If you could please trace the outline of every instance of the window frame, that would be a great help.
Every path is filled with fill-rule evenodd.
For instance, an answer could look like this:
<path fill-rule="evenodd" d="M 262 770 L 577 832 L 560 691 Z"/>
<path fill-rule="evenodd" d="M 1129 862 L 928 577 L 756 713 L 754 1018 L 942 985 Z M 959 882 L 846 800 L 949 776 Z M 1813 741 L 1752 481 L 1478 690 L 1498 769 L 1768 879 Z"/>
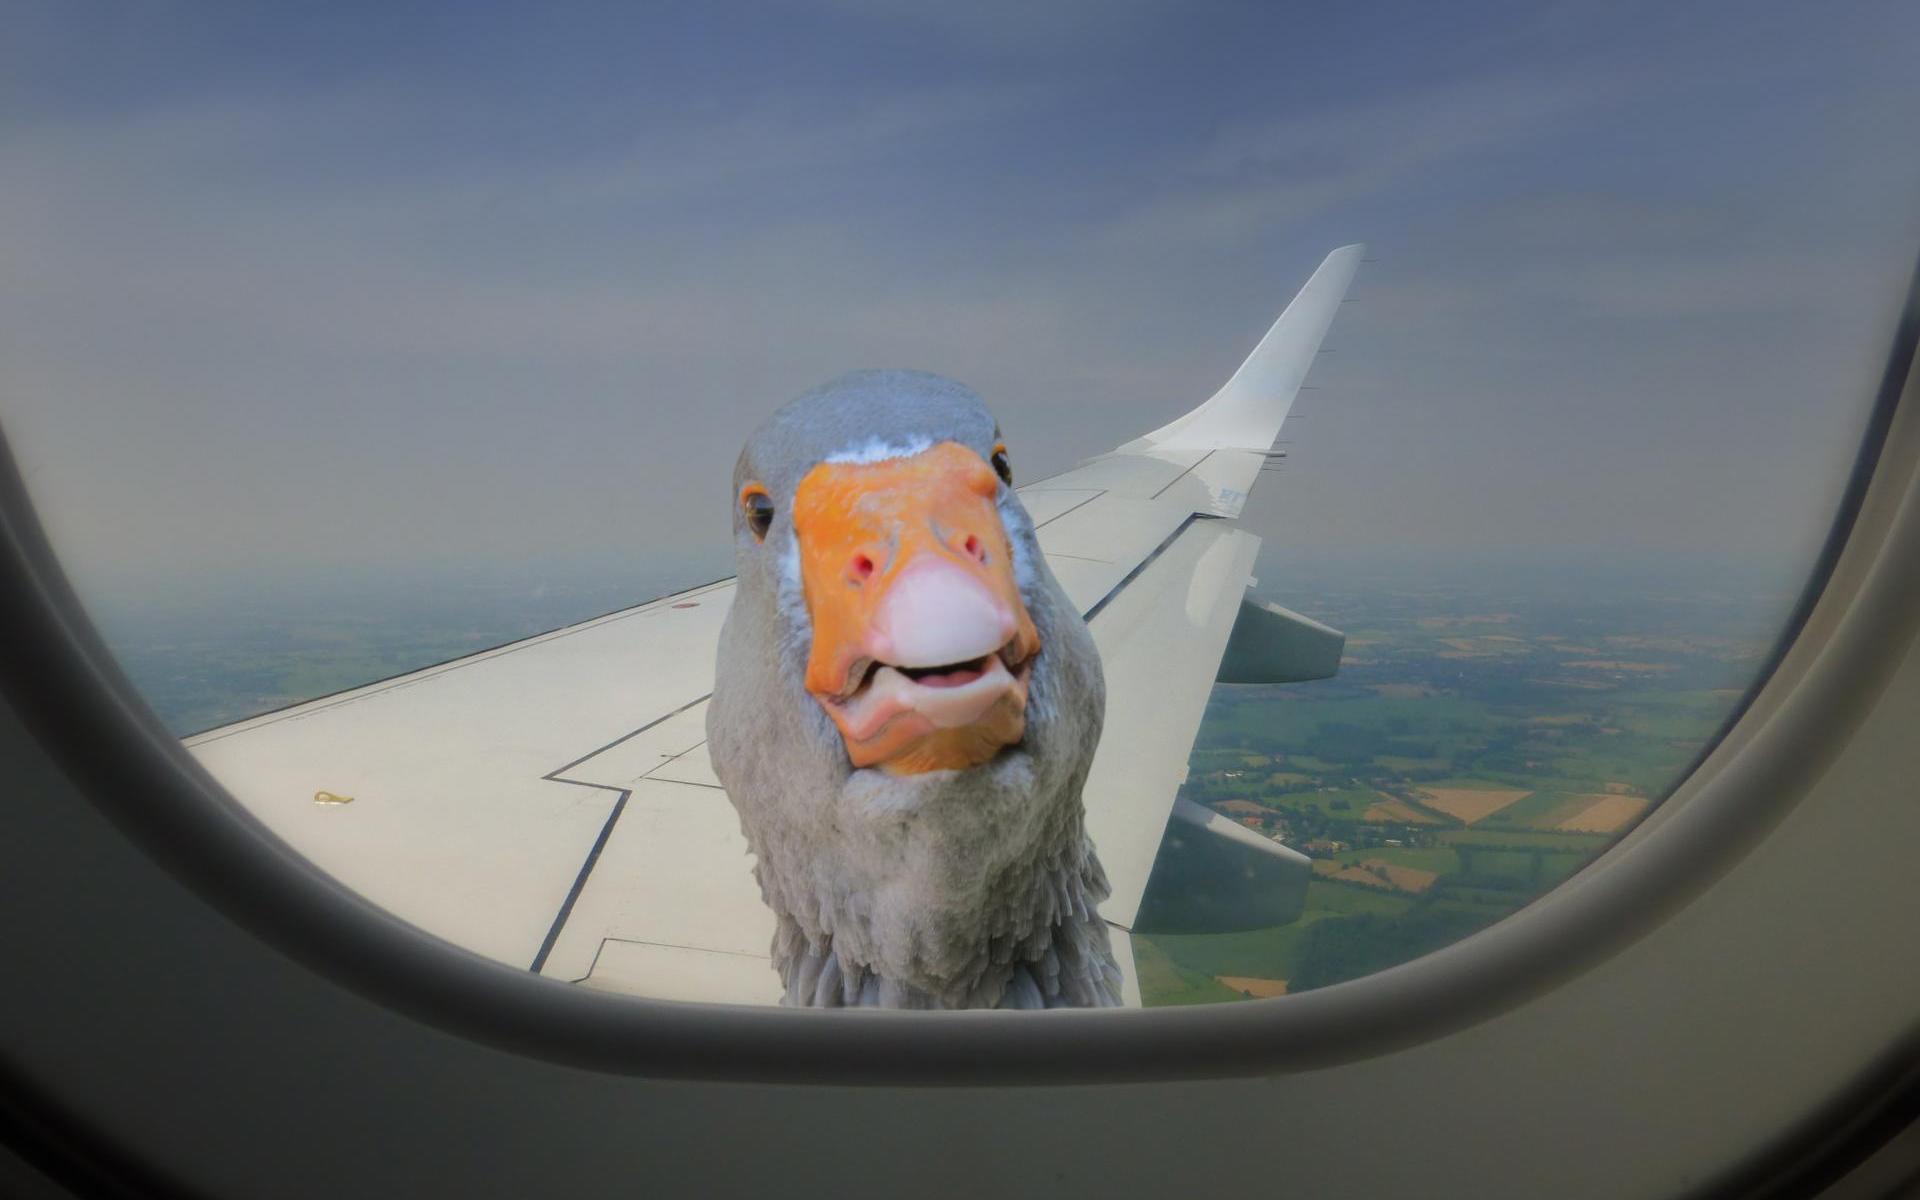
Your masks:
<path fill-rule="evenodd" d="M 1920 383 L 1920 271 L 1910 284 L 1859 453 L 1829 533 L 1794 612 L 1759 678 L 1674 794 L 1639 828 L 1566 883 L 1509 918 L 1454 945 L 1370 976 L 1295 996 L 1180 1009 L 1065 1011 L 1031 1014 L 784 1010 L 616 997 L 518 971 L 449 944 L 379 908 L 314 866 L 238 805 L 152 714 L 88 619 L 36 517 L 5 436 L 0 430 L 0 627 L 12 631 L 0 668 L 0 691 L 101 812 L 172 875 L 230 919 L 308 967 L 369 999 L 453 1034 L 499 1049 L 603 1073 L 691 1080 L 916 1085 L 1115 1082 L 1271 1075 L 1350 1063 L 1434 1039 L 1496 1016 L 1601 963 L 1654 929 L 1744 857 L 1795 805 L 1871 707 L 1920 625 Z"/>

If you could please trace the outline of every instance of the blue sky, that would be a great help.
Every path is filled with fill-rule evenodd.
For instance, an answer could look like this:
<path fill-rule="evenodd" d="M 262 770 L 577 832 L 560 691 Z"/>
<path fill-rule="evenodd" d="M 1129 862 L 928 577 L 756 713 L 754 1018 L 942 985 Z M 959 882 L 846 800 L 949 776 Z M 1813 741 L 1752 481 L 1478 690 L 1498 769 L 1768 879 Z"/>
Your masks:
<path fill-rule="evenodd" d="M 966 379 L 997 409 L 1029 478 L 1162 424 L 1218 386 L 1328 248 L 1363 239 L 1375 250 L 1302 405 L 1289 465 L 1257 494 L 1248 520 L 1280 558 L 1376 551 L 1722 555 L 1804 561 L 1828 517 L 1920 238 L 1920 88 L 1910 67 L 1920 16 L 1911 4 L 953 5 L 912 9 L 856 1 L 757 5 L 9 5 L 0 82 L 0 419 L 82 584 L 129 588 L 143 578 L 552 560 L 711 562 L 724 553 L 730 462 L 750 427 L 782 400 L 852 366 L 918 366 Z"/>

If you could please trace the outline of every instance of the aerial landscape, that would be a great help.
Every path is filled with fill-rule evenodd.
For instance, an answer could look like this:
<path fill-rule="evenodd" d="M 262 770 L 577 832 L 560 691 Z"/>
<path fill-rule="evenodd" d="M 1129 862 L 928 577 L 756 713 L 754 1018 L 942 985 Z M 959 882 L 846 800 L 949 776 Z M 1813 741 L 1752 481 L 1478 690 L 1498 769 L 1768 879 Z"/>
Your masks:
<path fill-rule="evenodd" d="M 1186 796 L 1313 857 L 1313 873 L 1302 917 L 1288 926 L 1234 933 L 1136 935 L 1133 943 L 1147 1005 L 1185 1004 L 1281 995 L 1353 979 L 1442 947 L 1507 916 L 1573 874 L 1626 832 L 1681 779 L 1737 708 L 1767 657 L 1791 602 L 1780 586 L 1740 572 L 1679 566 L 1612 573 L 1597 565 L 1561 570 L 1509 564 L 1486 568 L 1383 569 L 1335 582 L 1267 591 L 1274 599 L 1342 628 L 1349 638 L 1340 674 L 1332 680 L 1281 686 L 1217 686 L 1191 757 Z"/>

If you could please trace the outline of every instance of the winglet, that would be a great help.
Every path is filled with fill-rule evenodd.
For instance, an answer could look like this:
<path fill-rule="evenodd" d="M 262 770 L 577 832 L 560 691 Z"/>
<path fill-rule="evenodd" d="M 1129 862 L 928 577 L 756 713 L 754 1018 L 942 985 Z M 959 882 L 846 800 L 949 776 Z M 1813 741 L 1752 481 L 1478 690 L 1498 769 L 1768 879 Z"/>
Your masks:
<path fill-rule="evenodd" d="M 1364 255 L 1366 246 L 1354 243 L 1331 252 L 1231 378 L 1206 402 L 1166 425 L 1118 448 L 1121 453 L 1132 451 L 1241 448 L 1264 451 L 1274 441 Z"/>

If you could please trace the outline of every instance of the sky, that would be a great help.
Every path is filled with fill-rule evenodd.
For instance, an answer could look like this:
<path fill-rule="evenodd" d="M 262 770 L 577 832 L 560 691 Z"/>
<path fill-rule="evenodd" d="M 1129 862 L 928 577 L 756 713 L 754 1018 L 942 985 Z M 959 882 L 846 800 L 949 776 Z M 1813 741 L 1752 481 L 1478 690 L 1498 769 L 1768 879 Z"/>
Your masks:
<path fill-rule="evenodd" d="M 893 5 L 847 0 L 816 5 L 6 4 L 0 92 L 0 424 L 82 592 L 133 596 L 162 582 L 529 563 L 642 563 L 689 580 L 726 573 L 731 464 L 750 429 L 784 400 L 856 366 L 920 367 L 966 380 L 1001 416 L 1018 475 L 1036 479 L 1161 425 L 1224 381 L 1328 249 L 1363 240 L 1372 250 L 1288 428 L 1290 459 L 1258 489 L 1246 517 L 1274 565 L 1358 554 L 1520 554 L 1603 562 L 1666 554 L 1805 564 L 1832 516 L 1920 243 L 1920 76 L 1911 69 L 1920 12 L 1912 3 L 1233 5 L 1114 3 Z"/>

